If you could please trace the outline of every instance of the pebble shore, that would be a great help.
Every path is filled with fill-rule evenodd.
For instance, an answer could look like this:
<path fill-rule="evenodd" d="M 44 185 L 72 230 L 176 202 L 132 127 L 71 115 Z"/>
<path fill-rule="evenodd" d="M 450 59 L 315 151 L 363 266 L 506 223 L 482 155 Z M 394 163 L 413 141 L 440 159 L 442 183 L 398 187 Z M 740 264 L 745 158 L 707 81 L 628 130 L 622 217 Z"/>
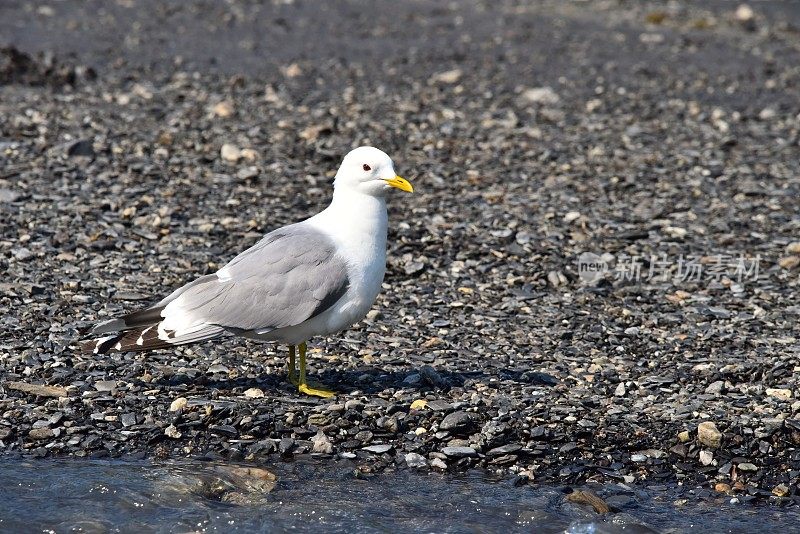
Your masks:
<path fill-rule="evenodd" d="M 505 2 L 379 4 L 291 2 L 257 5 L 239 1 L 159 7 L 157 2 L 59 2 L 47 7 L 0 7 L 0 284 L 0 451 L 36 457 L 206 457 L 259 463 L 305 457 L 351 459 L 363 473 L 410 469 L 458 472 L 481 467 L 524 483 L 681 485 L 742 500 L 797 501 L 800 478 L 800 106 L 800 17 L 779 3 L 754 2 L 750 10 L 733 3 Z M 74 347 L 82 329 L 99 319 L 140 308 L 196 276 L 214 271 L 268 230 L 312 215 L 328 203 L 332 173 L 349 147 L 370 143 L 387 151 L 417 192 L 390 198 L 389 258 L 383 292 L 367 318 L 338 337 L 311 340 L 311 375 L 339 392 L 330 400 L 302 397 L 285 380 L 285 347 L 237 340 L 139 354 L 79 355 Z M 607 270 L 595 281 L 580 271 L 580 254 L 589 252 Z M 689 257 L 700 267 L 696 279 L 680 270 Z"/>

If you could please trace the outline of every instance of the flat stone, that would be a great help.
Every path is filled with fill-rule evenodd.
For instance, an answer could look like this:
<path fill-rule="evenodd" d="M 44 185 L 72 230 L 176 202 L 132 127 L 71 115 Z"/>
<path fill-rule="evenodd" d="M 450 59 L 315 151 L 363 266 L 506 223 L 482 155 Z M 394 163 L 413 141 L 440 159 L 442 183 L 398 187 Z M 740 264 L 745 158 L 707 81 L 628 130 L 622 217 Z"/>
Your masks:
<path fill-rule="evenodd" d="M 111 392 L 115 390 L 117 386 L 116 381 L 110 380 L 105 381 L 97 381 L 94 383 L 94 387 L 97 391 L 106 392 Z"/>
<path fill-rule="evenodd" d="M 40 428 L 34 428 L 28 433 L 28 437 L 34 440 L 42 440 L 51 438 L 55 435 L 53 430 L 47 427 Z"/>
<path fill-rule="evenodd" d="M 492 449 L 487 452 L 487 456 L 492 457 L 497 456 L 501 456 L 514 453 L 522 449 L 522 445 L 517 443 L 512 443 L 497 447 Z"/>
<path fill-rule="evenodd" d="M 458 447 L 451 447 L 450 446 L 442 448 L 442 453 L 450 457 L 470 457 L 478 455 L 476 451 L 473 447 L 466 447 L 462 446 Z"/>
<path fill-rule="evenodd" d="M 389 452 L 394 446 L 390 444 L 379 444 L 377 445 L 373 445 L 365 447 L 361 450 L 377 454 L 381 454 Z"/>
<path fill-rule="evenodd" d="M 792 390 L 784 388 L 767 388 L 765 393 L 769 396 L 777 399 L 786 401 L 791 400 L 792 396 Z"/>
<path fill-rule="evenodd" d="M 51 386 L 35 384 L 31 384 L 23 382 L 5 382 L 4 384 L 6 388 L 31 394 L 46 397 L 66 397 L 68 394 L 67 389 L 60 386 Z"/>
<path fill-rule="evenodd" d="M 250 388 L 244 391 L 244 397 L 252 399 L 260 398 L 264 398 L 265 396 L 264 392 L 258 388 Z"/>

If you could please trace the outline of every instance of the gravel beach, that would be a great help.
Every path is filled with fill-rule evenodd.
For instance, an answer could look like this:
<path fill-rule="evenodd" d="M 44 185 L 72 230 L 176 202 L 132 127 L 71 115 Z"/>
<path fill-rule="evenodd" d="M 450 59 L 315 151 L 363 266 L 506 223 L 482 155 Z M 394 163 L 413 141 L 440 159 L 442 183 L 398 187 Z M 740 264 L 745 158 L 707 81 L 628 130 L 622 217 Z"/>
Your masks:
<path fill-rule="evenodd" d="M 292 458 L 350 458 L 364 474 L 405 468 L 457 472 L 481 467 L 525 483 L 583 484 L 587 482 L 680 486 L 696 495 L 729 494 L 741 500 L 800 502 L 800 67 L 800 9 L 791 2 L 593 2 L 244 2 L 97 1 L 9 2 L 0 6 L 0 269 L 0 448 L 7 455 L 149 458 L 207 457 L 259 463 Z M 300 396 L 285 380 L 285 348 L 238 339 L 142 354 L 80 355 L 74 347 L 84 328 L 99 319 L 142 307 L 194 277 L 214 271 L 268 230 L 308 217 L 328 205 L 332 174 L 350 147 L 370 143 L 386 151 L 417 192 L 390 196 L 389 257 L 384 289 L 368 318 L 338 337 L 312 340 L 311 375 L 338 390 L 328 401 Z"/>

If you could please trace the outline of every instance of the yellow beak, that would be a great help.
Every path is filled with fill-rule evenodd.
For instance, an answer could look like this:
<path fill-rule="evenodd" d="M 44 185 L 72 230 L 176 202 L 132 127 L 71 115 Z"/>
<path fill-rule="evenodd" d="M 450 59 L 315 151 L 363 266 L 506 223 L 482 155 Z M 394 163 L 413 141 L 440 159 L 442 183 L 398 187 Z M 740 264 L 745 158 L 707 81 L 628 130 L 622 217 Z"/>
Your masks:
<path fill-rule="evenodd" d="M 385 179 L 386 183 L 391 186 L 399 189 L 406 192 L 413 193 L 413 187 L 410 182 L 399 176 L 395 176 L 394 178 L 389 179 Z"/>

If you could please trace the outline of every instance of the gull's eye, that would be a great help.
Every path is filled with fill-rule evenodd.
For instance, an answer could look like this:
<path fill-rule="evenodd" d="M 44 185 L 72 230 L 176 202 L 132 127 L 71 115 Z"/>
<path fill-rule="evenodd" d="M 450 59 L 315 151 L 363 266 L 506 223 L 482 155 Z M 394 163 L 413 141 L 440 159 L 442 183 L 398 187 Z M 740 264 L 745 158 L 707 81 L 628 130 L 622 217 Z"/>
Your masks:
<path fill-rule="evenodd" d="M 371 167 L 367 164 L 363 164 L 362 168 L 363 168 L 364 171 L 370 171 L 371 169 Z"/>

